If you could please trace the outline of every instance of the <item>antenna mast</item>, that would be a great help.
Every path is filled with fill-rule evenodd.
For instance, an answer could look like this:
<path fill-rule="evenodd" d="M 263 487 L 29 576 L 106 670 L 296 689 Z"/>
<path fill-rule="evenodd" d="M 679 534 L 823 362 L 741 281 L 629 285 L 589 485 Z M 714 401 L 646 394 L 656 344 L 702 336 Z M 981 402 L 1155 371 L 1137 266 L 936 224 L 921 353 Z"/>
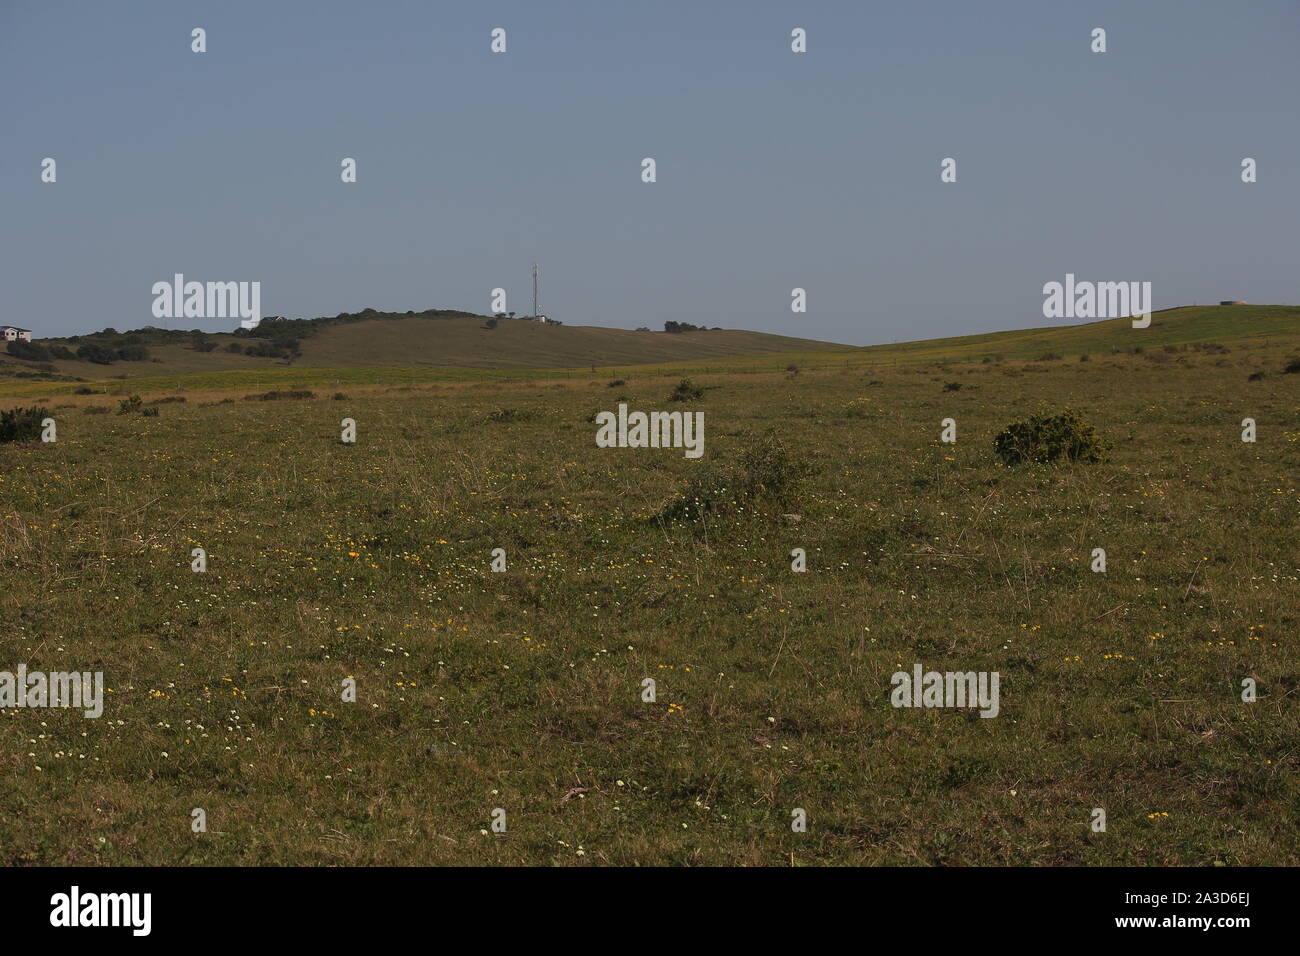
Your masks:
<path fill-rule="evenodd" d="M 535 318 L 539 315 L 538 300 L 538 267 L 536 263 L 533 266 L 533 317 Z"/>

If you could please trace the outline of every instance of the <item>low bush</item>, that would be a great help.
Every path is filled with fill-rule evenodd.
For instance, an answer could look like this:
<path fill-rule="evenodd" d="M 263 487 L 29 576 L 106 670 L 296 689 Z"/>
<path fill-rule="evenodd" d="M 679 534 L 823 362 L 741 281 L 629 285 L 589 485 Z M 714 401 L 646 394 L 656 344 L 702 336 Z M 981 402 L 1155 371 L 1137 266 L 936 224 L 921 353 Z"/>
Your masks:
<path fill-rule="evenodd" d="M 702 399 L 704 392 L 702 388 L 696 386 L 688 379 L 683 378 L 679 383 L 669 397 L 669 401 L 694 401 Z"/>
<path fill-rule="evenodd" d="M 296 390 L 276 391 L 272 390 L 264 393 L 243 396 L 243 400 L 248 401 L 300 400 L 316 399 L 315 393 L 309 390 Z"/>
<path fill-rule="evenodd" d="M 1006 465 L 1017 465 L 1028 461 L 1049 462 L 1063 458 L 1072 461 L 1099 461 L 1106 450 L 1094 427 L 1084 421 L 1075 411 L 1067 409 L 1063 414 L 1034 416 L 1030 420 L 1013 423 L 996 436 L 994 443 L 997 455 Z"/>
<path fill-rule="evenodd" d="M 707 464 L 689 481 L 685 489 L 657 513 L 654 519 L 667 522 L 678 520 L 697 521 L 705 515 L 719 516 L 738 512 L 755 503 L 768 502 L 788 510 L 796 506 L 800 488 L 812 469 L 808 463 L 796 457 L 778 437 L 769 433 L 745 443 L 734 460 Z"/>
<path fill-rule="evenodd" d="M 39 440 L 41 433 L 41 423 L 49 414 L 45 407 L 34 407 L 32 408 L 16 408 L 0 412 L 0 442 L 19 442 Z"/>

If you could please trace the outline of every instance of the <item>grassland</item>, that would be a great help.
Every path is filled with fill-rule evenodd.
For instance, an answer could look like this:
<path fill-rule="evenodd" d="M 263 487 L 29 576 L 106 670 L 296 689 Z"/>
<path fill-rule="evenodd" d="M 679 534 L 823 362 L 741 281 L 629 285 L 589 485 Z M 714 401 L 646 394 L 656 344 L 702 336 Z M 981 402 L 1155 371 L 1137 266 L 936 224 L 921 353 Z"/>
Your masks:
<path fill-rule="evenodd" d="M 981 346 L 887 356 L 861 350 L 805 356 L 797 373 L 755 357 L 702 374 L 707 454 L 691 462 L 677 450 L 595 449 L 592 413 L 627 403 L 661 410 L 681 368 L 508 378 L 463 370 L 414 385 L 348 382 L 303 401 L 247 401 L 232 382 L 190 379 L 156 417 L 84 413 L 117 401 L 39 382 L 59 425 L 57 443 L 0 446 L 0 668 L 103 670 L 110 690 L 101 720 L 66 711 L 0 710 L 0 861 L 9 864 L 1297 864 L 1297 623 L 1300 618 L 1300 374 L 1281 374 L 1298 331 L 1285 323 L 1207 347 L 1110 354 L 1085 337 L 1091 359 L 1032 361 L 1040 340 L 1023 341 L 1025 359 L 979 361 Z M 695 521 L 655 521 L 702 470 L 735 462 L 770 429 L 810 472 L 799 490 Z M 1103 463 L 1004 467 L 992 455 L 992 438 L 1010 420 L 1074 406 L 1111 445 Z M 920 662 L 926 669 L 999 671 L 1001 714 L 891 708 L 889 675 Z M 339 443 L 341 418 L 357 420 L 357 444 Z M 208 550 L 208 572 L 189 571 L 191 548 Z M 1258 420 L 1258 443 L 1240 441 L 1242 418 Z M 938 442 L 945 417 L 957 420 L 957 444 Z M 190 832 L 194 807 L 206 809 L 209 833 Z M 791 809 L 807 810 L 808 833 L 791 832 Z M 793 547 L 807 549 L 808 572 L 790 571 Z M 357 680 L 358 702 L 340 702 L 341 680 Z M 1107 573 L 1088 570 L 1095 547 L 1107 549 Z M 1259 701 L 1241 702 L 1241 680 L 1258 681 Z M 1094 807 L 1108 813 L 1106 833 L 1089 830 Z M 496 807 L 507 811 L 507 833 L 488 829 Z M 657 702 L 641 701 L 643 678 L 657 680 Z M 488 570 L 496 547 L 507 550 L 507 571 Z"/>
<path fill-rule="evenodd" d="M 304 355 L 292 363 L 224 352 L 233 336 L 213 336 L 219 347 L 205 354 L 179 344 L 152 347 L 154 361 L 97 366 L 79 361 L 49 363 L 61 380 L 4 377 L 25 368 L 29 377 L 33 363 L 0 362 L 0 397 L 24 398 L 66 395 L 86 386 L 109 395 L 147 394 L 180 390 L 254 390 L 435 383 L 586 379 L 593 371 L 615 377 L 648 372 L 684 375 L 783 371 L 793 364 L 803 369 L 896 368 L 921 364 L 1011 361 L 1103 355 L 1116 351 L 1150 351 L 1226 345 L 1263 354 L 1300 352 L 1300 306 L 1187 307 L 1158 312 L 1138 339 L 1126 319 L 865 347 L 834 346 L 810 340 L 735 330 L 667 334 L 587 327 L 546 327 L 522 321 L 503 321 L 496 330 L 485 330 L 478 319 L 385 318 L 331 327 L 303 340 Z"/>

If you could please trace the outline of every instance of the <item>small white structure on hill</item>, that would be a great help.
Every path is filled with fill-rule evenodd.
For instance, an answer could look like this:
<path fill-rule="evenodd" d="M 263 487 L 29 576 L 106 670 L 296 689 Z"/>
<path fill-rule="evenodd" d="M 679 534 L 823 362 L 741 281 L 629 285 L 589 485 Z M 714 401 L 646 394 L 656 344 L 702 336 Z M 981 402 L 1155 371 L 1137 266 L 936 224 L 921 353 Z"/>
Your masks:
<path fill-rule="evenodd" d="M 5 341 L 17 341 L 15 340 L 31 341 L 31 330 L 16 327 L 7 325 L 0 326 L 0 333 Z"/>

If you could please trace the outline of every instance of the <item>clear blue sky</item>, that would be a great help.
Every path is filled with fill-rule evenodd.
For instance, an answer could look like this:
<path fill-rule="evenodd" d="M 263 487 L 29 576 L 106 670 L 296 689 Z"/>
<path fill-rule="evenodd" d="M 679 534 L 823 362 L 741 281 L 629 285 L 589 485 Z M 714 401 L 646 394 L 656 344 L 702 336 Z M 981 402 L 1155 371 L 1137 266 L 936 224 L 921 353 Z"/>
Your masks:
<path fill-rule="evenodd" d="M 150 286 L 179 272 L 194 280 L 260 280 L 263 313 L 305 317 L 349 311 L 454 308 L 487 313 L 491 288 L 506 287 L 511 311 L 530 312 L 530 264 L 542 263 L 542 309 L 569 324 L 659 328 L 668 319 L 865 344 L 1042 325 L 1042 285 L 1072 272 L 1082 280 L 1151 280 L 1156 308 L 1199 301 L 1300 302 L 1300 2 L 1130 2 L 544 2 L 58 2 L 0 1 L 0 321 L 52 335 L 152 324 Z M 358 159 L 359 183 L 340 182 L 342 157 Z M 491 28 L 507 29 L 508 53 L 489 53 Z M 790 312 L 792 287 L 808 289 L 808 314 Z M 939 182 L 939 161 L 957 158 L 958 183 Z M 789 52 L 792 28 L 808 30 L 808 54 Z M 1109 52 L 1091 54 L 1089 32 L 1105 27 Z M 207 29 L 208 53 L 190 52 L 192 27 Z M 178 321 L 172 327 L 233 328 L 232 320 Z M 40 161 L 56 158 L 58 183 L 40 183 Z M 1259 182 L 1241 183 L 1240 161 L 1258 160 Z M 639 161 L 657 160 L 658 183 L 642 184 Z"/>

